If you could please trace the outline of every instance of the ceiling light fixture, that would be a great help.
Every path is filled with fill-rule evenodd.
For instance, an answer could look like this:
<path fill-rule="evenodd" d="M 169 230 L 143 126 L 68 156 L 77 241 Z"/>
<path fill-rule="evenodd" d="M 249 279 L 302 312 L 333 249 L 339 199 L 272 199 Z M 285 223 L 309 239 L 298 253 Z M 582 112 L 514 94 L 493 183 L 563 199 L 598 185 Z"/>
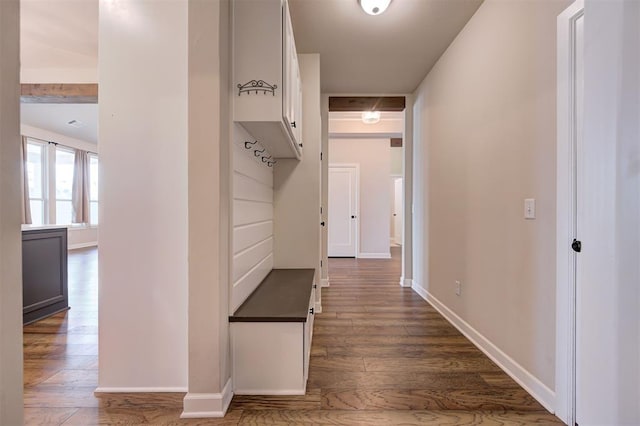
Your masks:
<path fill-rule="evenodd" d="M 387 8 L 391 2 L 391 0 L 358 0 L 361 7 L 367 14 L 372 15 L 379 15 L 383 13 Z"/>
<path fill-rule="evenodd" d="M 368 124 L 375 124 L 379 122 L 380 120 L 381 115 L 380 111 L 363 111 L 362 114 L 362 119 L 363 123 Z"/>

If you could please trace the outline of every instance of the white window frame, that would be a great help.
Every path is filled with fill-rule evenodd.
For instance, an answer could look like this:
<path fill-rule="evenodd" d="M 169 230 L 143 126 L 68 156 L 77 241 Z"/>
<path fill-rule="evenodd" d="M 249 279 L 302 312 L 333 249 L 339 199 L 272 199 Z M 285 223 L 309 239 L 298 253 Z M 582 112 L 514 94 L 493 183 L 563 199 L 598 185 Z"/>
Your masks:
<path fill-rule="evenodd" d="M 48 142 L 33 138 L 26 137 L 27 145 L 39 145 L 42 149 L 42 158 L 41 165 L 42 169 L 41 184 L 41 198 L 33 197 L 31 193 L 29 195 L 29 201 L 36 200 L 42 201 L 43 205 L 43 225 L 50 223 L 49 218 L 50 214 L 49 201 L 49 157 Z"/>
<path fill-rule="evenodd" d="M 92 214 L 91 213 L 93 208 L 92 203 L 96 203 L 98 210 L 99 210 L 100 197 L 99 194 L 99 187 L 98 190 L 98 196 L 96 200 L 91 199 L 91 190 L 89 195 L 90 221 L 87 225 L 91 227 L 95 227 L 99 225 L 100 218 L 98 214 L 98 223 L 91 223 L 91 218 Z M 88 152 L 89 162 L 89 168 L 91 164 L 91 160 L 95 158 L 98 163 L 98 174 L 100 169 L 99 162 L 99 158 L 96 153 Z M 90 181 L 88 186 L 91 187 L 91 172 L 89 172 Z"/>
<path fill-rule="evenodd" d="M 57 182 L 57 175 L 56 177 L 57 170 L 56 166 L 57 156 L 57 150 L 64 151 L 71 153 L 75 156 L 75 149 L 67 146 L 56 144 L 52 144 L 54 152 L 53 159 L 53 163 L 52 172 L 50 178 L 52 180 L 52 184 L 53 188 L 51 193 L 52 195 L 53 202 L 50 203 L 52 207 L 49 211 L 53 211 L 53 219 L 49 224 L 54 224 L 62 226 L 70 226 L 79 225 L 71 222 L 67 224 L 62 224 L 58 223 L 57 212 L 57 201 L 69 201 L 73 206 L 73 199 L 58 199 L 57 194 L 57 190 L 56 186 Z"/>

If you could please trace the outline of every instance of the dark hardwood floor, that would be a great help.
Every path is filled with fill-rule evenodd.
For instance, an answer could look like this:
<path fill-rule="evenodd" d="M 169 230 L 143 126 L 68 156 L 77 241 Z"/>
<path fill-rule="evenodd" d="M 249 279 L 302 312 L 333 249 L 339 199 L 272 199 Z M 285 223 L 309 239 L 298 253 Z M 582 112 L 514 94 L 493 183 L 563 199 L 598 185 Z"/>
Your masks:
<path fill-rule="evenodd" d="M 26 425 L 151 424 L 155 425 L 192 424 L 258 425 L 263 424 L 400 425 L 424 424 L 443 425 L 495 425 L 562 424 L 559 420 L 548 412 L 477 349 L 432 308 L 410 289 L 399 287 L 400 266 L 399 249 L 393 249 L 393 260 L 330 259 L 331 287 L 323 289 L 323 313 L 316 315 L 307 395 L 294 397 L 235 397 L 225 419 L 179 420 L 184 394 L 121 394 L 93 395 L 97 383 L 97 250 L 89 249 L 69 253 L 70 311 L 25 327 L 25 405 Z"/>

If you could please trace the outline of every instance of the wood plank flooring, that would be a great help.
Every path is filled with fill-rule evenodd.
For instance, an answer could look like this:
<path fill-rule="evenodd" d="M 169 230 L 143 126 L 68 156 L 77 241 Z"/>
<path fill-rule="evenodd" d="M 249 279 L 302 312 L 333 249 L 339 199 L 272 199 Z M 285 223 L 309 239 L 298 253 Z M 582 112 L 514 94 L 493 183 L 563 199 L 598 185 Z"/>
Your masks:
<path fill-rule="evenodd" d="M 97 383 L 97 250 L 89 249 L 69 253 L 70 311 L 25 327 L 25 415 L 27 425 L 92 425 L 96 424 L 209 425 L 326 425 L 479 425 L 548 425 L 561 423 L 488 359 L 413 291 L 398 286 L 400 271 L 399 249 L 393 249 L 392 260 L 330 259 L 331 287 L 323 289 L 323 313 L 316 316 L 307 394 L 303 396 L 281 397 L 236 396 L 225 419 L 180 420 L 183 394 L 121 394 L 93 395 Z"/>

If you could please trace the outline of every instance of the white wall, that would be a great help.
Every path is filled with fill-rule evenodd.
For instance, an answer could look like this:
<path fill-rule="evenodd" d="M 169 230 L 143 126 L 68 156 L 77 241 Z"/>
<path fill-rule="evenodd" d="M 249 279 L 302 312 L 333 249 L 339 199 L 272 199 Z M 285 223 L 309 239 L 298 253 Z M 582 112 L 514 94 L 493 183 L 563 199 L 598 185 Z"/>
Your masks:
<path fill-rule="evenodd" d="M 188 393 L 184 399 L 183 417 L 222 416 L 231 400 L 229 338 L 229 309 L 231 257 L 231 175 L 232 171 L 231 148 L 229 59 L 229 0 L 215 1 L 188 1 L 188 168 L 188 275 Z"/>
<path fill-rule="evenodd" d="M 640 265 L 638 261 L 640 254 L 640 145 L 640 3 L 634 0 L 607 2 L 587 0 L 585 4 L 584 51 L 584 122 L 582 151 L 578 161 L 579 184 L 578 237 L 583 243 L 583 251 L 578 255 L 577 296 L 578 302 L 577 355 L 579 359 L 577 373 L 577 420 L 580 425 L 640 425 Z"/>
<path fill-rule="evenodd" d="M 21 134 L 42 141 L 53 142 L 73 148 L 97 153 L 98 149 L 97 145 L 89 142 L 69 137 L 58 133 L 28 125 L 21 124 Z M 74 226 L 67 226 L 68 232 L 68 245 L 69 249 L 73 249 L 96 246 L 98 245 L 98 226 L 72 225 Z M 50 168 L 54 165 L 53 160 L 49 164 Z M 51 199 L 53 200 L 53 194 Z"/>
<path fill-rule="evenodd" d="M 547 2 L 486 0 L 434 67 L 415 93 L 414 185 L 415 203 L 414 219 L 415 279 L 421 293 L 428 292 L 444 310 L 464 321 L 474 335 L 495 353 L 528 388 L 549 407 L 553 405 L 555 357 L 555 263 L 556 17 L 570 1 Z M 536 198 L 537 219 L 527 221 L 522 218 L 524 198 Z M 462 296 L 455 295 L 454 280 L 462 281 Z"/>
<path fill-rule="evenodd" d="M 301 75 L 303 98 L 303 156 L 301 161 L 290 159 L 279 159 L 274 168 L 275 248 L 275 268 L 312 268 L 316 270 L 315 280 L 321 279 L 319 274 L 321 241 L 320 216 L 321 192 L 321 167 L 320 158 L 321 142 L 320 101 L 320 57 L 316 54 L 302 54 L 298 57 Z"/>
<path fill-rule="evenodd" d="M 390 147 L 390 171 L 391 175 L 395 175 L 400 176 L 403 172 L 403 151 L 402 147 Z"/>
<path fill-rule="evenodd" d="M 0 384 L 0 425 L 23 425 L 22 334 L 22 307 L 21 234 L 20 187 L 19 82 L 19 2 L 15 0 L 8 0 L 0 2 L 0 60 Z"/>
<path fill-rule="evenodd" d="M 100 212 L 101 224 L 99 325 L 100 349 L 99 387 L 104 390 L 167 390 L 184 391 L 187 385 L 188 207 L 187 188 L 188 102 L 188 19 L 187 0 L 156 2 L 137 0 L 124 3 L 103 0 L 100 4 L 100 56 L 99 60 L 100 90 L 99 138 L 102 171 Z M 142 21 L 145 31 L 140 32 Z"/>
<path fill-rule="evenodd" d="M 23 68 L 21 71 L 21 83 L 56 83 L 81 84 L 98 83 L 97 68 Z"/>
<path fill-rule="evenodd" d="M 350 134 L 359 134 L 365 137 L 369 134 L 378 134 L 388 138 L 391 137 L 401 137 L 404 130 L 404 119 L 401 117 L 402 113 L 383 113 L 380 122 L 373 124 L 366 124 L 362 122 L 360 113 L 349 113 L 331 112 L 329 115 L 329 133 L 331 138 L 343 138 Z"/>
<path fill-rule="evenodd" d="M 390 174 L 390 139 L 329 139 L 329 164 L 344 163 L 356 163 L 360 165 L 359 188 L 359 257 L 376 257 L 385 258 L 390 256 L 390 227 L 389 214 L 391 207 Z"/>
<path fill-rule="evenodd" d="M 98 145 L 90 142 L 70 137 L 54 132 L 25 124 L 21 124 L 21 135 L 27 136 L 49 142 L 54 142 L 73 148 L 97 153 Z"/>
<path fill-rule="evenodd" d="M 273 167 L 269 167 L 254 155 L 254 148 L 246 149 L 243 141 L 256 141 L 239 125 L 234 125 L 233 159 L 233 245 L 232 290 L 230 311 L 234 312 L 255 289 L 271 270 L 274 265 L 274 256 L 273 251 L 274 242 Z"/>

